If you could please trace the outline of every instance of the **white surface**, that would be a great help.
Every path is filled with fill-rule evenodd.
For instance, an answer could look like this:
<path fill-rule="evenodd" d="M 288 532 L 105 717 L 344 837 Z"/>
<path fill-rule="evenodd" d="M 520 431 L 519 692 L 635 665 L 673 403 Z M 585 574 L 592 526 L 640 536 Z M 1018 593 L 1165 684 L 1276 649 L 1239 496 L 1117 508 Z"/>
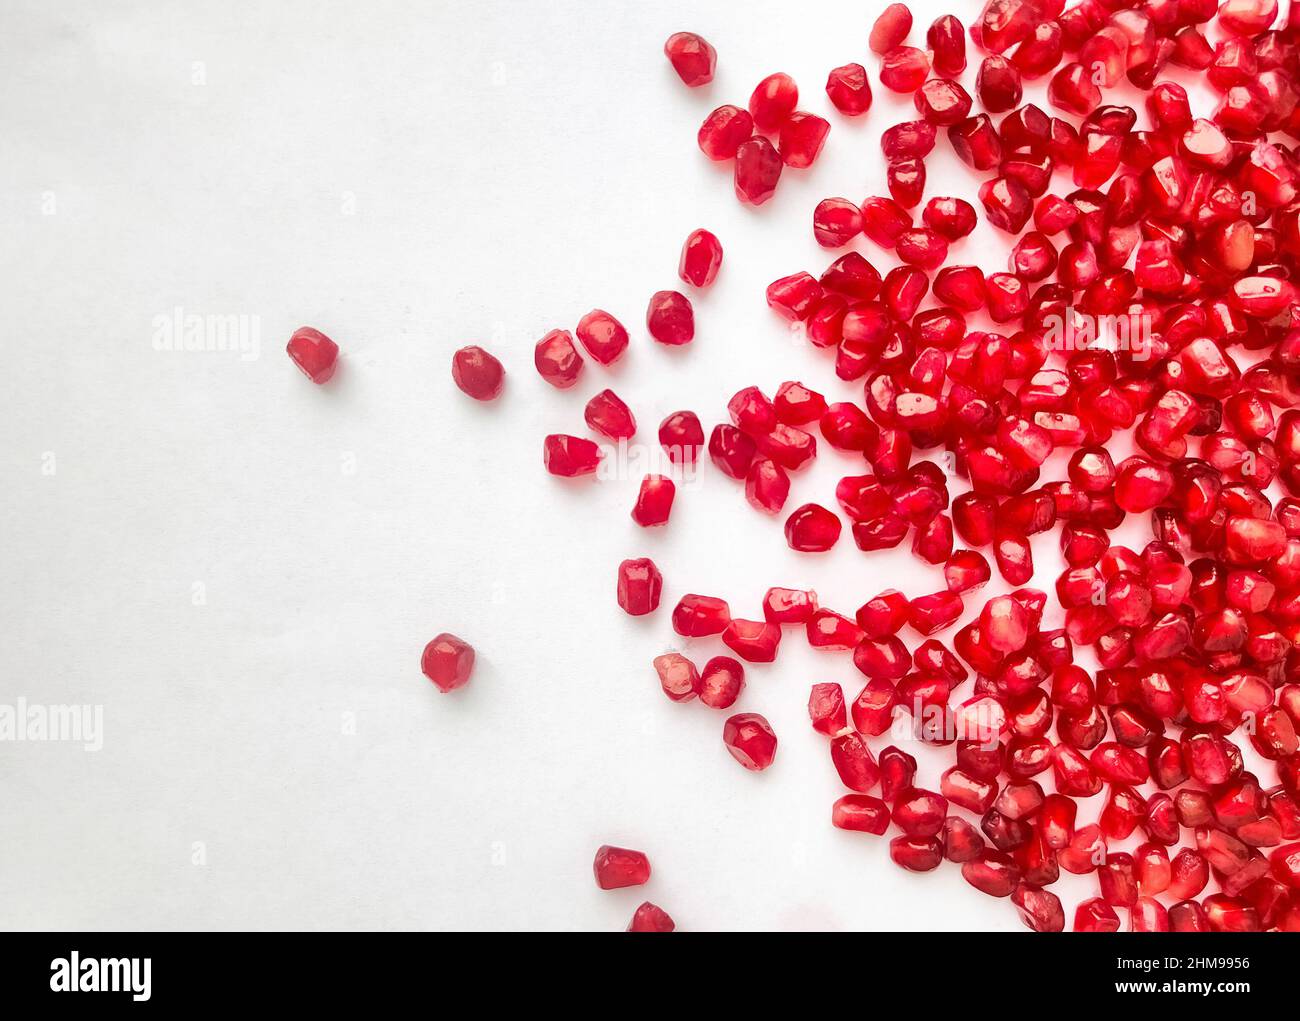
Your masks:
<path fill-rule="evenodd" d="M 647 442 L 665 413 L 694 408 L 711 428 L 738 387 L 799 378 L 841 400 L 862 396 L 763 306 L 763 287 L 776 276 L 830 262 L 810 236 L 816 199 L 884 193 L 877 136 L 911 107 L 877 87 L 874 111 L 857 124 L 833 114 L 821 86 L 830 67 L 856 59 L 878 74 L 865 37 L 875 10 L 858 4 L 588 3 L 242 3 L 214 5 L 9 3 L 0 35 L 0 272 L 6 291 L 0 411 L 5 498 L 0 566 L 0 700 L 103 705 L 104 747 L 0 742 L 0 925 L 10 928 L 622 928 L 641 899 L 655 900 L 687 928 L 1018 929 L 1013 908 L 972 892 L 952 866 L 915 878 L 887 862 L 887 841 L 833 830 L 829 805 L 843 792 L 804 708 L 810 683 L 838 679 L 851 699 L 862 682 L 846 656 L 814 653 L 791 631 L 775 666 L 753 668 L 738 710 L 765 713 L 782 742 L 772 770 L 748 774 L 721 747 L 723 714 L 663 698 L 649 661 L 674 643 L 667 611 L 688 590 L 721 595 L 750 617 L 769 584 L 809 585 L 844 613 L 888 585 L 919 595 L 942 584 L 904 549 L 866 558 L 846 536 L 831 556 L 799 556 L 718 472 L 680 494 L 669 528 L 646 533 L 627 518 L 637 481 L 567 486 L 542 472 L 541 437 L 552 430 L 583 435 L 582 403 L 608 384 L 632 404 Z M 694 145 L 700 119 L 778 68 L 796 76 L 807 108 L 834 122 L 825 154 L 810 172 L 787 172 L 774 201 L 755 213 L 734 201 L 728 169 L 707 164 Z M 727 250 L 718 284 L 696 299 L 698 340 L 681 352 L 653 346 L 641 325 L 649 293 L 674 286 L 680 241 L 697 225 L 714 229 Z M 533 372 L 531 346 L 550 327 L 572 327 L 594 305 L 613 311 L 634 333 L 628 357 L 562 394 Z M 260 357 L 154 350 L 154 318 L 179 306 L 191 314 L 260 316 Z M 418 671 L 423 643 L 447 629 L 476 645 L 480 663 L 468 689 L 441 697 Z M 475 341 L 498 353 L 511 375 L 502 401 L 478 407 L 451 385 L 450 352 Z M 624 617 L 613 600 L 617 562 L 650 554 L 667 576 L 663 608 L 649 620 Z M 645 889 L 602 894 L 590 879 L 591 857 L 602 841 L 646 849 L 655 873 Z M 345 352 L 336 381 L 316 389 L 284 357 L 287 335 L 303 323 L 325 330 Z M 704 33 L 721 54 L 714 84 L 686 90 L 661 56 L 664 37 L 683 27 Z M 797 478 L 789 505 L 833 501 L 833 481 L 861 464 L 824 448 L 815 467 Z M 939 143 L 927 193 L 974 196 L 971 178 Z M 982 229 L 952 256 L 1002 268 Z M 1050 586 L 1055 535 L 1035 544 Z M 917 2 L 916 42 L 941 7 Z M 690 646 L 698 663 L 726 649 L 712 640 Z M 1091 885 L 1062 886 L 1068 909 Z M 924 759 L 930 786 L 946 753 Z M 977 4 L 950 4 L 969 23 Z"/>

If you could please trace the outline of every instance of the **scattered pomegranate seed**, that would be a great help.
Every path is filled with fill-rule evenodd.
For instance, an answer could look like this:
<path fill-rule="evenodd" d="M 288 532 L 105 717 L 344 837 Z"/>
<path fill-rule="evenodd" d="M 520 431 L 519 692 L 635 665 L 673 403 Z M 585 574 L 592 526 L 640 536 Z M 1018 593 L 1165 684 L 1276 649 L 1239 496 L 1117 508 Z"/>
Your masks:
<path fill-rule="evenodd" d="M 582 438 L 559 434 L 553 434 L 546 437 L 544 443 L 544 465 L 551 474 L 564 477 L 573 477 L 590 474 L 597 471 L 601 458 L 600 448 L 594 442 Z"/>
<path fill-rule="evenodd" d="M 643 478 L 631 515 L 634 521 L 642 527 L 653 527 L 663 525 L 668 521 L 675 496 L 676 488 L 674 482 L 666 476 L 651 474 Z"/>
<path fill-rule="evenodd" d="M 835 68 L 830 72 L 826 85 L 826 91 L 832 103 L 839 112 L 847 116 L 859 116 L 866 113 L 871 107 L 873 98 L 866 70 L 861 64 L 851 63 Z"/>
<path fill-rule="evenodd" d="M 567 331 L 555 330 L 549 333 L 538 342 L 535 348 L 535 367 L 544 380 L 558 389 L 566 389 L 571 387 L 577 382 L 584 364 L 581 356 L 575 348 L 572 337 Z"/>
<path fill-rule="evenodd" d="M 745 204 L 760 205 L 769 200 L 774 193 L 782 171 L 783 158 L 766 138 L 756 136 L 743 143 L 735 153 L 734 189 L 738 199 Z M 787 123 L 787 128 L 792 121 L 792 117 Z"/>
<path fill-rule="evenodd" d="M 694 231 L 689 235 L 684 243 L 679 264 L 679 275 L 684 282 L 698 288 L 707 287 L 715 280 L 721 265 L 723 253 L 718 237 L 703 228 Z"/>
<path fill-rule="evenodd" d="M 821 117 L 808 113 L 796 111 L 786 118 L 780 127 L 779 153 L 781 161 L 787 166 L 794 168 L 806 168 L 812 165 L 820 153 L 830 129 L 829 123 Z"/>
<path fill-rule="evenodd" d="M 584 316 L 580 321 L 576 331 L 578 339 L 591 357 L 603 365 L 611 364 L 620 357 L 627 347 L 629 339 L 626 330 L 618 320 L 603 310 L 596 309 Z"/>
<path fill-rule="evenodd" d="M 754 131 L 754 122 L 749 112 L 733 105 L 724 105 L 711 112 L 700 127 L 697 138 L 699 148 L 711 160 L 720 162 L 735 159 L 741 146 L 750 139 Z"/>
<path fill-rule="evenodd" d="M 674 932 L 675 924 L 673 920 L 667 913 L 657 906 L 649 902 L 644 902 L 636 910 L 626 932 Z"/>
<path fill-rule="evenodd" d="M 628 439 L 635 435 L 636 427 L 635 418 L 626 404 L 612 390 L 606 389 L 593 396 L 586 406 L 584 416 L 587 425 L 594 431 L 613 440 Z"/>
<path fill-rule="evenodd" d="M 301 327 L 293 333 L 287 345 L 287 351 L 291 359 L 312 382 L 320 385 L 331 379 L 337 367 L 338 347 L 329 337 L 311 327 Z M 461 385 L 457 378 L 457 386 Z"/>
<path fill-rule="evenodd" d="M 468 682 L 472 673 L 475 659 L 475 649 L 457 637 L 447 632 L 438 635 L 426 645 L 422 655 L 421 666 L 423 673 L 444 693 L 460 688 Z"/>
<path fill-rule="evenodd" d="M 593 867 L 597 885 L 604 890 L 617 889 L 632 886 L 644 885 L 650 878 L 650 864 L 645 854 L 640 851 L 607 845 L 602 845 L 596 853 Z"/>
<path fill-rule="evenodd" d="M 681 80 L 689 87 L 696 87 L 709 83 L 714 77 L 717 57 L 715 49 L 699 35 L 688 32 L 678 32 L 670 36 L 665 43 L 664 51 Z"/>
<path fill-rule="evenodd" d="M 766 769 L 772 764 L 776 753 L 777 739 L 766 719 L 756 713 L 742 713 L 729 717 L 724 726 L 723 741 L 731 755 L 748 770 L 759 771 Z"/>
<path fill-rule="evenodd" d="M 652 296 L 647 312 L 647 328 L 652 337 L 660 343 L 671 346 L 678 346 L 690 343 L 694 336 L 694 317 L 692 304 L 686 296 L 674 291 L 659 291 Z"/>
<path fill-rule="evenodd" d="M 683 655 L 676 653 L 668 653 L 656 658 L 653 663 L 662 688 L 669 699 L 676 702 L 689 701 L 702 692 L 702 679 L 694 664 Z"/>
<path fill-rule="evenodd" d="M 751 95 L 748 106 L 755 127 L 761 132 L 771 132 L 780 128 L 795 110 L 799 95 L 797 85 L 789 75 L 777 72 L 765 78 L 758 84 Z"/>
<path fill-rule="evenodd" d="M 658 607 L 662 588 L 662 575 L 654 563 L 649 558 L 627 559 L 618 566 L 617 603 L 628 615 L 639 616 L 653 612 Z"/>

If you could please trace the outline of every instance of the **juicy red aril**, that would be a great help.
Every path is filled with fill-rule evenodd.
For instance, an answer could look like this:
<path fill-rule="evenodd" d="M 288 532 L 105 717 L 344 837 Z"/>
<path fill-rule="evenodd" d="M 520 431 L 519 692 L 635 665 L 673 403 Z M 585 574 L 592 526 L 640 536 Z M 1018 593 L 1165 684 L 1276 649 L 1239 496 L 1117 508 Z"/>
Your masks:
<path fill-rule="evenodd" d="M 832 805 L 832 825 L 841 829 L 880 835 L 887 830 L 890 819 L 889 809 L 885 802 L 869 795 L 849 794 L 841 797 Z"/>
<path fill-rule="evenodd" d="M 619 564 L 617 586 L 617 600 L 620 607 L 627 613 L 634 616 L 644 615 L 654 611 L 658 607 L 662 588 L 662 576 L 655 564 L 649 558 L 628 559 Z"/>
<path fill-rule="evenodd" d="M 421 658 L 421 670 L 443 694 L 464 686 L 470 680 L 475 660 L 475 653 L 472 647 L 454 635 L 443 633 L 438 635 L 426 645 Z"/>
<path fill-rule="evenodd" d="M 834 513 L 819 505 L 809 503 L 792 512 L 786 522 L 785 531 L 787 542 L 791 549 L 807 552 L 823 552 L 833 547 L 839 538 L 842 527 L 840 520 Z"/>
<path fill-rule="evenodd" d="M 559 389 L 566 389 L 571 387 L 577 382 L 584 364 L 581 356 L 574 345 L 572 336 L 565 330 L 553 330 L 541 339 L 535 347 L 535 365 L 538 372 L 546 382 Z"/>
<path fill-rule="evenodd" d="M 674 70 L 685 84 L 690 87 L 697 87 L 708 83 L 713 80 L 717 57 L 715 49 L 698 34 L 687 32 L 678 32 L 670 36 L 665 43 L 664 51 Z"/>
<path fill-rule="evenodd" d="M 602 845 L 596 852 L 593 867 L 597 885 L 604 890 L 616 889 L 645 884 L 649 880 L 651 870 L 647 856 L 640 851 L 607 845 Z"/>
<path fill-rule="evenodd" d="M 829 98 L 838 111 L 847 116 L 858 116 L 867 112 L 871 107 L 873 98 L 866 70 L 861 64 L 851 63 L 833 69 L 829 74 L 826 85 L 826 91 Z"/>
<path fill-rule="evenodd" d="M 735 153 L 734 189 L 738 199 L 743 203 L 753 205 L 764 204 L 774 194 L 783 166 L 782 156 L 765 137 L 757 136 L 743 143 Z"/>
<path fill-rule="evenodd" d="M 731 755 L 748 770 L 760 771 L 769 767 L 774 760 L 777 744 L 776 736 L 765 717 L 754 713 L 742 713 L 730 717 L 724 724 L 723 741 Z"/>
<path fill-rule="evenodd" d="M 861 233 L 863 220 L 860 208 L 849 200 L 842 198 L 831 198 L 820 201 L 814 211 L 813 230 L 817 242 L 827 248 L 841 247 Z"/>
<path fill-rule="evenodd" d="M 903 42 L 912 28 L 912 15 L 906 4 L 894 3 L 886 7 L 874 22 L 869 34 L 868 43 L 871 50 L 880 55 L 885 54 Z"/>
<path fill-rule="evenodd" d="M 744 669 L 740 662 L 728 656 L 718 656 L 707 661 L 700 674 L 699 695 L 701 702 L 712 709 L 727 709 L 734 704 L 744 686 Z"/>
<path fill-rule="evenodd" d="M 903 93 L 913 93 L 925 80 L 930 68 L 929 58 L 924 51 L 912 47 L 898 46 L 883 55 L 879 76 L 882 85 L 894 92 Z"/>
<path fill-rule="evenodd" d="M 760 622 L 733 618 L 722 633 L 722 641 L 743 659 L 750 662 L 772 662 L 775 658 L 782 634 L 780 626 L 769 622 Z"/>
<path fill-rule="evenodd" d="M 820 683 L 812 686 L 808 703 L 808 709 L 813 728 L 817 731 L 829 737 L 836 737 L 847 728 L 847 716 L 842 688 L 836 683 Z"/>
<path fill-rule="evenodd" d="M 671 346 L 680 346 L 688 343 L 694 338 L 694 317 L 691 302 L 686 296 L 674 291 L 658 291 L 651 297 L 646 316 L 647 328 L 652 337 L 660 343 Z"/>
<path fill-rule="evenodd" d="M 722 263 L 723 253 L 721 244 L 716 236 L 707 230 L 700 228 L 692 232 L 683 244 L 678 271 L 680 278 L 686 283 L 698 288 L 707 287 L 714 281 Z"/>
<path fill-rule="evenodd" d="M 611 364 L 620 357 L 628 345 L 629 339 L 627 331 L 620 322 L 607 312 L 597 309 L 590 312 L 579 321 L 576 332 L 578 339 L 591 357 L 603 365 Z"/>
<path fill-rule="evenodd" d="M 825 119 L 809 113 L 796 111 L 785 120 L 780 129 L 779 146 L 779 157 L 784 164 L 793 168 L 807 168 L 815 161 L 825 142 L 831 126 Z"/>
<path fill-rule="evenodd" d="M 680 702 L 689 701 L 699 694 L 702 686 L 700 674 L 693 663 L 683 655 L 676 653 L 668 653 L 655 658 L 653 664 L 665 694 L 671 701 Z"/>
<path fill-rule="evenodd" d="M 724 105 L 711 112 L 700 127 L 697 136 L 699 148 L 711 160 L 720 162 L 736 158 L 741 145 L 750 140 L 754 132 L 754 122 L 749 112 L 732 105 Z"/>
<path fill-rule="evenodd" d="M 584 417 L 587 424 L 591 429 L 613 440 L 630 439 L 636 432 L 635 418 L 626 404 L 612 390 L 606 389 L 592 397 L 584 411 Z"/>
<path fill-rule="evenodd" d="M 662 909 L 649 902 L 644 902 L 635 911 L 626 931 L 631 932 L 659 932 L 666 933 L 675 931 L 675 924 L 672 918 Z"/>
<path fill-rule="evenodd" d="M 560 434 L 552 434 L 545 437 L 543 454 L 544 464 L 549 473 L 563 477 L 573 477 L 595 473 L 600 465 L 601 455 L 600 448 L 592 441 L 577 437 Z"/>
<path fill-rule="evenodd" d="M 755 127 L 761 132 L 771 132 L 781 127 L 794 111 L 798 101 L 798 87 L 789 75 L 779 72 L 762 79 L 751 95 L 748 106 Z"/>
<path fill-rule="evenodd" d="M 644 477 L 631 513 L 633 520 L 642 527 L 651 527 L 663 525 L 668 521 L 675 496 L 676 488 L 673 480 L 665 476 L 651 474 Z"/>
<path fill-rule="evenodd" d="M 927 32 L 927 42 L 932 53 L 934 70 L 938 74 L 950 77 L 957 77 L 966 69 L 966 57 L 965 34 L 962 24 L 954 15 L 944 15 L 934 21 Z"/>
<path fill-rule="evenodd" d="M 696 415 L 688 410 L 671 414 L 661 422 L 658 432 L 659 442 L 674 464 L 694 464 L 704 443 L 703 429 Z"/>
<path fill-rule="evenodd" d="M 453 354 L 452 371 L 454 382 L 467 395 L 479 401 L 490 401 L 499 396 L 504 384 L 504 370 L 499 360 L 479 346 L 469 346 L 458 350 Z"/>
<path fill-rule="evenodd" d="M 325 383 L 333 376 L 337 365 L 338 345 L 321 332 L 309 327 L 301 327 L 293 333 L 286 347 L 288 355 L 306 376 L 318 385 Z M 453 358 L 453 373 L 459 386 L 464 390 L 456 369 L 456 360 Z M 501 366 L 497 363 L 498 372 Z"/>

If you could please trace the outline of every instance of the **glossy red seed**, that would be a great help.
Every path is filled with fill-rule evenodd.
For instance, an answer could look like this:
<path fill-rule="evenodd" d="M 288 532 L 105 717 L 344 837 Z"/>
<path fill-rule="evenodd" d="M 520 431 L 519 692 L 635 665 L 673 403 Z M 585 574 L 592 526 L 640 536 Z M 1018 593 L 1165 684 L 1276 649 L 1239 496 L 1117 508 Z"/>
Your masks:
<path fill-rule="evenodd" d="M 861 233 L 863 221 L 860 208 L 848 199 L 842 198 L 828 198 L 819 202 L 814 211 L 813 222 L 814 236 L 819 244 L 828 248 L 840 247 L 848 243 Z"/>
<path fill-rule="evenodd" d="M 595 442 L 581 438 L 560 434 L 550 434 L 544 440 L 543 460 L 547 471 L 554 475 L 565 477 L 575 477 L 595 473 L 599 467 L 601 459 L 601 451 Z"/>
<path fill-rule="evenodd" d="M 832 548 L 839 539 L 842 527 L 840 520 L 834 513 L 817 504 L 810 503 L 797 508 L 788 518 L 785 525 L 786 540 L 791 549 L 806 552 L 823 552 Z"/>
<path fill-rule="evenodd" d="M 636 422 L 631 410 L 612 390 L 606 389 L 593 396 L 584 409 L 584 418 L 589 428 L 613 440 L 629 439 L 636 433 Z"/>
<path fill-rule="evenodd" d="M 777 737 L 764 717 L 754 713 L 742 713 L 731 717 L 724 723 L 723 742 L 731 755 L 748 770 L 760 771 L 769 767 L 774 759 L 777 746 Z"/>
<path fill-rule="evenodd" d="M 309 327 L 301 327 L 293 333 L 286 347 L 288 355 L 304 374 L 315 383 L 319 385 L 329 381 L 337 368 L 338 345 L 321 332 Z M 476 395 L 463 387 L 457 372 L 457 359 L 462 353 L 457 351 L 457 356 L 453 358 L 453 374 L 459 386 L 472 396 Z M 487 388 L 479 387 L 479 377 L 471 373 L 467 382 L 477 391 L 486 393 Z M 462 351 L 482 351 L 477 348 L 467 348 Z M 471 354 L 466 360 L 472 365 L 474 359 Z M 494 394 L 476 399 L 490 399 Z M 500 363 L 496 368 L 500 373 Z M 488 358 L 493 357 L 482 352 Z"/>
<path fill-rule="evenodd" d="M 762 622 L 733 618 L 722 633 L 722 641 L 743 659 L 749 662 L 772 662 L 775 658 L 782 634 L 780 626 L 766 621 Z"/>
<path fill-rule="evenodd" d="M 838 111 L 848 116 L 859 116 L 866 113 L 871 107 L 873 98 L 866 70 L 861 64 L 850 63 L 833 69 L 829 74 L 826 85 L 826 91 L 832 103 Z"/>
<path fill-rule="evenodd" d="M 667 653 L 654 659 L 653 664 L 665 695 L 674 702 L 684 702 L 693 699 L 700 693 L 702 685 L 700 674 L 693 663 L 686 657 L 677 653 Z"/>
<path fill-rule="evenodd" d="M 504 385 L 504 370 L 499 360 L 481 347 L 469 346 L 455 351 L 452 361 L 452 375 L 457 387 L 469 396 L 480 401 L 490 401 L 500 395 Z"/>
<path fill-rule="evenodd" d="M 475 652 L 473 648 L 455 635 L 443 633 L 438 635 L 428 643 L 422 653 L 421 668 L 426 677 L 444 694 L 463 686 L 470 680 L 475 660 Z"/>
<path fill-rule="evenodd" d="M 700 674 L 699 697 L 703 704 L 714 709 L 726 709 L 734 704 L 744 686 L 744 669 L 740 662 L 728 656 L 718 656 L 711 659 L 706 663 Z"/>
<path fill-rule="evenodd" d="M 703 430 L 698 418 L 692 411 L 680 411 L 667 416 L 661 423 L 658 430 L 659 442 L 674 464 L 694 464 L 704 443 Z"/>
<path fill-rule="evenodd" d="M 610 314 L 600 309 L 596 309 L 586 314 L 580 321 L 576 329 L 577 338 L 593 359 L 604 365 L 610 364 L 617 360 L 627 348 L 629 340 L 628 333 L 621 323 Z"/>
<path fill-rule="evenodd" d="M 778 72 L 764 78 L 756 87 L 750 97 L 748 106 L 754 125 L 759 131 L 771 132 L 780 128 L 794 111 L 798 101 L 798 87 L 789 75 Z"/>
<path fill-rule="evenodd" d="M 662 909 L 649 902 L 644 902 L 635 911 L 626 931 L 631 932 L 659 932 L 666 933 L 675 931 L 675 924 L 672 918 Z"/>
<path fill-rule="evenodd" d="M 654 527 L 666 524 L 670 515 L 676 492 L 675 483 L 668 477 L 655 474 L 648 474 L 642 480 L 637 497 L 631 512 L 632 519 L 641 527 Z"/>
<path fill-rule="evenodd" d="M 890 819 L 889 809 L 885 802 L 869 795 L 857 794 L 849 794 L 841 797 L 832 805 L 832 824 L 839 829 L 882 835 L 888 827 Z"/>
<path fill-rule="evenodd" d="M 651 297 L 647 311 L 646 321 L 648 331 L 657 342 L 671 346 L 680 346 L 688 343 L 694 338 L 694 321 L 693 308 L 689 299 L 677 291 L 658 291 Z"/>
<path fill-rule="evenodd" d="M 737 157 L 739 148 L 752 138 L 754 131 L 754 122 L 749 112 L 733 105 L 724 105 L 711 112 L 702 124 L 697 134 L 697 140 L 700 150 L 712 161 L 726 161 Z"/>
<path fill-rule="evenodd" d="M 954 15 L 943 15 L 932 23 L 927 33 L 927 42 L 932 54 L 934 70 L 938 74 L 951 77 L 959 76 L 966 68 L 966 58 L 965 33 L 961 22 Z"/>
<path fill-rule="evenodd" d="M 894 92 L 903 93 L 913 93 L 925 80 L 930 68 L 929 59 L 925 51 L 906 46 L 897 46 L 883 56 L 879 76 L 882 85 Z"/>
<path fill-rule="evenodd" d="M 707 287 L 715 280 L 721 265 L 723 256 L 722 246 L 716 236 L 707 230 L 700 228 L 692 232 L 684 242 L 678 269 L 679 276 L 686 283 L 699 288 Z"/>
<path fill-rule="evenodd" d="M 782 171 L 783 161 L 775 147 L 765 138 L 759 136 L 742 143 L 735 155 L 734 188 L 737 197 L 743 204 L 760 205 L 769 200 L 774 193 Z"/>
<path fill-rule="evenodd" d="M 688 637 L 700 637 L 721 634 L 730 620 L 729 607 L 725 600 L 719 598 L 690 594 L 683 596 L 672 613 L 672 624 L 675 631 L 680 635 Z"/>
<path fill-rule="evenodd" d="M 787 118 L 781 127 L 778 147 L 780 159 L 785 165 L 794 168 L 807 168 L 815 161 L 825 142 L 830 126 L 826 120 L 813 114 L 797 111 Z"/>
<path fill-rule="evenodd" d="M 894 3 L 887 6 L 877 17 L 869 33 L 868 44 L 872 51 L 882 56 L 903 42 L 912 28 L 912 15 L 906 4 Z"/>
<path fill-rule="evenodd" d="M 545 381 L 558 389 L 569 389 L 577 382 L 583 367 L 583 359 L 578 352 L 568 331 L 554 330 L 544 336 L 535 347 L 535 367 Z"/>
<path fill-rule="evenodd" d="M 847 715 L 842 688 L 837 683 L 819 683 L 812 686 L 808 703 L 808 711 L 814 730 L 829 737 L 835 737 L 847 728 Z"/>
<path fill-rule="evenodd" d="M 685 84 L 690 87 L 697 87 L 709 83 L 714 77 L 717 57 L 715 49 L 698 34 L 687 32 L 678 32 L 668 37 L 664 47 L 664 51 L 674 70 Z"/>
<path fill-rule="evenodd" d="M 607 890 L 643 885 L 649 880 L 651 871 L 648 859 L 644 852 L 603 844 L 596 852 L 593 867 L 597 885 L 602 889 Z"/>
<path fill-rule="evenodd" d="M 648 558 L 623 560 L 619 566 L 617 580 L 617 600 L 620 607 L 629 615 L 638 616 L 653 612 L 658 607 L 662 588 L 662 576 L 655 564 Z"/>

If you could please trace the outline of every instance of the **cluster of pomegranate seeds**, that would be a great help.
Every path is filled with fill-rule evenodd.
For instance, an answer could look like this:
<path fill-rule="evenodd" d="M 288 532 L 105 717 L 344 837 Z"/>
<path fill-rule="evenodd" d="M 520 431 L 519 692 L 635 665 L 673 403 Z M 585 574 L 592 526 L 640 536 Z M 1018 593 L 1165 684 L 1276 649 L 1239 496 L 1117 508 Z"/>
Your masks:
<path fill-rule="evenodd" d="M 1266 0 L 1148 0 L 1133 6 L 1036 0 L 988 0 L 969 31 L 951 14 L 934 20 L 916 48 L 910 11 L 893 3 L 871 25 L 867 42 L 884 88 L 911 95 L 917 116 L 887 128 L 881 138 L 887 196 L 822 199 L 813 211 L 814 239 L 828 249 L 866 241 L 892 256 L 883 272 L 858 250 L 842 252 L 822 273 L 792 272 L 767 286 L 767 305 L 828 355 L 837 378 L 860 389 L 862 402 L 830 399 L 798 380 L 739 390 L 708 434 L 694 411 L 667 415 L 656 435 L 674 470 L 707 458 L 761 512 L 783 516 L 787 545 L 808 554 L 832 550 L 845 531 L 864 554 L 904 544 L 935 578 L 928 592 L 881 591 L 848 615 L 823 606 L 811 590 L 771 587 L 754 618 L 735 616 L 724 598 L 686 593 L 671 610 L 671 628 L 688 643 L 716 638 L 731 652 L 697 664 L 680 650 L 656 657 L 653 670 L 667 699 L 730 710 L 746 693 L 744 664 L 773 663 L 791 632 L 853 664 L 866 683 L 851 701 L 838 683 L 812 683 L 807 712 L 845 789 L 830 811 L 836 829 L 890 837 L 890 860 L 913 873 L 954 865 L 978 892 L 1009 900 L 1028 929 L 1062 931 L 1068 912 L 1050 888 L 1065 873 L 1095 877 L 1096 893 L 1068 915 L 1075 931 L 1300 931 L 1300 305 L 1293 280 L 1300 254 L 1300 16 Z M 828 121 L 800 110 L 797 84 L 782 72 L 760 80 L 745 106 L 719 106 L 699 129 L 699 148 L 712 160 L 733 162 L 737 196 L 755 206 L 772 196 L 784 167 L 809 167 L 827 138 Z M 747 770 L 772 767 L 778 739 L 764 715 L 746 710 L 722 723 L 723 746 Z M 861 460 L 827 500 L 785 509 L 798 475 L 818 455 L 818 436 L 839 455 Z M 690 299 L 674 290 L 650 298 L 645 329 L 659 344 L 686 345 L 695 335 Z M 553 330 L 535 346 L 537 373 L 559 390 L 576 386 L 585 361 L 569 332 Z M 664 579 L 650 559 L 619 564 L 616 602 L 632 616 L 657 612 Z M 926 156 L 946 143 L 976 177 L 979 205 L 927 192 Z M 543 445 L 546 470 L 565 478 L 596 473 L 604 451 L 593 439 L 552 433 Z M 423 671 L 444 692 L 468 681 L 474 650 L 449 634 L 425 648 Z M 455 383 L 479 401 L 497 396 L 505 372 L 487 351 L 465 347 L 452 360 Z M 603 367 L 629 347 L 628 330 L 598 309 L 577 324 L 577 345 Z M 700 36 L 678 32 L 664 47 L 675 72 L 692 88 L 712 80 L 717 54 Z M 685 239 L 677 273 L 690 288 L 709 287 L 723 261 L 719 239 L 701 228 Z M 825 92 L 841 115 L 859 117 L 872 107 L 867 67 L 853 62 L 830 70 Z M 634 411 L 608 388 L 587 401 L 587 426 L 611 443 L 636 436 Z M 602 846 L 594 867 L 601 888 L 644 884 L 650 869 L 643 853 Z M 630 514 L 642 528 L 666 524 L 678 489 L 670 476 L 644 476 Z M 338 348 L 307 328 L 290 340 L 289 355 L 317 383 L 330 378 Z M 981 218 L 1009 237 L 1006 272 L 973 264 L 963 245 Z M 1161 75 L 1175 66 L 1200 73 L 1220 97 L 1210 116 L 1197 116 L 1185 89 Z M 1065 568 L 1045 592 L 1036 581 L 1032 536 L 1057 536 Z M 672 931 L 673 920 L 649 902 L 637 909 L 630 931 Z M 947 755 L 947 767 L 924 778 L 907 740 Z M 1026 85 L 1046 91 L 1048 111 L 1024 99 Z M 1121 101 L 1134 88 L 1146 94 L 1139 111 Z"/>

